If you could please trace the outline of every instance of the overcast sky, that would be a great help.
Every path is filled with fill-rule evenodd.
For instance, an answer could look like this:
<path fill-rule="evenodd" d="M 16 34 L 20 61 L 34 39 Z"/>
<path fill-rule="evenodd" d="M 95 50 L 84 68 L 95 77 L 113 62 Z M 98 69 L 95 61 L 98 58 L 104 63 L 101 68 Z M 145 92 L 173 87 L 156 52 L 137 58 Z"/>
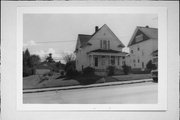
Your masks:
<path fill-rule="evenodd" d="M 95 27 L 96 26 L 102 27 L 105 24 L 107 24 L 111 30 L 112 30 L 126 47 L 137 25 L 138 26 L 147 26 L 157 28 L 158 24 L 158 19 L 157 15 L 153 14 L 25 14 L 23 18 L 23 45 L 23 49 L 29 48 L 31 54 L 37 54 L 41 56 L 39 57 L 45 57 L 48 53 L 52 53 L 54 58 L 54 59 L 59 60 L 61 59 L 63 54 L 68 53 L 72 53 L 75 49 L 75 47 L 77 39 L 77 35 L 80 34 L 88 34 L 90 35 L 94 33 Z M 127 47 L 122 50 L 128 52 L 128 48 Z M 54 41 L 59 41 L 57 42 L 52 42 Z"/>

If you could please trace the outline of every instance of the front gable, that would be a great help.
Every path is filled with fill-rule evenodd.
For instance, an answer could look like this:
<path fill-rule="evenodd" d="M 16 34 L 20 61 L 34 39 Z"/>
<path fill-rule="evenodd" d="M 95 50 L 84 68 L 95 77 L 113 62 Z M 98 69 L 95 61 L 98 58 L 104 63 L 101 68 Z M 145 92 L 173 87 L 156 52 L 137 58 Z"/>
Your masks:
<path fill-rule="evenodd" d="M 100 44 L 101 40 L 105 40 L 110 41 L 111 50 L 112 49 L 114 49 L 126 47 L 124 45 L 118 38 L 110 29 L 106 24 L 102 26 L 91 38 L 88 42 L 92 44 L 93 47 L 94 45 L 96 49 L 100 48 Z"/>
<path fill-rule="evenodd" d="M 147 39 L 151 39 L 141 31 L 139 30 L 138 29 L 134 37 L 133 38 L 132 43 L 131 41 L 131 45 L 144 41 L 149 40 Z"/>
<path fill-rule="evenodd" d="M 158 34 L 158 30 L 156 28 L 142 27 L 137 27 L 134 32 L 132 36 L 128 45 L 128 47 L 141 42 L 144 41 L 151 39 L 157 39 Z"/>

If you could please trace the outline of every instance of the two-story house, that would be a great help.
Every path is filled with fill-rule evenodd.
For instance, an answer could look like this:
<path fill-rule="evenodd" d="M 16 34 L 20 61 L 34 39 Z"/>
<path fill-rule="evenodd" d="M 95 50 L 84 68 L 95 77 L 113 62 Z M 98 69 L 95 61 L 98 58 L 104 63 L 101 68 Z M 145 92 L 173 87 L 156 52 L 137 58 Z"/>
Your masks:
<path fill-rule="evenodd" d="M 126 47 L 125 46 L 111 30 L 105 23 L 101 28 L 98 28 L 98 26 L 95 27 L 95 32 L 91 35 L 79 34 L 77 40 L 76 49 L 75 47 L 76 61 L 76 68 L 78 71 L 82 71 L 82 69 L 89 66 L 95 68 L 96 71 L 107 70 L 105 69 L 109 66 L 114 66 L 118 69 L 121 69 L 125 61 L 125 57 L 127 53 L 123 52 L 122 53 L 122 48 Z"/>
<path fill-rule="evenodd" d="M 148 26 L 144 27 L 140 27 L 138 26 L 135 30 L 128 45 L 130 52 L 129 57 L 128 55 L 129 67 L 130 65 L 132 69 L 136 69 L 145 70 L 146 66 L 149 61 L 153 59 L 152 53 L 158 50 L 158 29 L 156 28 L 151 28 Z"/>

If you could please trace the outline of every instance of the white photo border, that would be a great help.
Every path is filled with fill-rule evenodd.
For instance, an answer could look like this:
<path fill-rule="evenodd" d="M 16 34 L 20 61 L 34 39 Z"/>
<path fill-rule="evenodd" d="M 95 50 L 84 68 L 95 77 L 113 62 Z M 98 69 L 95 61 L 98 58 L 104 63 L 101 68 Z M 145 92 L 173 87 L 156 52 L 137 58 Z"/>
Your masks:
<path fill-rule="evenodd" d="M 167 110 L 167 8 L 165 7 L 110 7 L 112 6 L 106 7 L 78 7 L 70 6 L 68 7 L 18 7 L 17 10 L 17 67 L 17 76 L 16 80 L 17 86 L 17 110 L 121 110 L 125 111 L 134 110 L 146 110 L 150 111 L 155 110 Z M 158 16 L 158 69 L 159 73 L 158 78 L 159 76 L 158 85 L 158 103 L 156 104 L 23 104 L 23 89 L 22 66 L 22 58 L 23 38 L 23 14 L 157 14 Z"/>

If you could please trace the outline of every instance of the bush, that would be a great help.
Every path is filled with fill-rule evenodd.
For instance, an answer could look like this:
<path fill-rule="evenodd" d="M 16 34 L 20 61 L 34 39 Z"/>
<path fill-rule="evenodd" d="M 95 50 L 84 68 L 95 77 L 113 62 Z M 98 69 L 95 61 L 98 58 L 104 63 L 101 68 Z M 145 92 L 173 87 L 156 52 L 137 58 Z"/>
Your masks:
<path fill-rule="evenodd" d="M 66 71 L 66 77 L 71 78 L 76 76 L 80 74 L 79 73 L 77 70 L 70 69 Z"/>
<path fill-rule="evenodd" d="M 27 67 L 23 67 L 23 77 L 30 76 L 30 75 L 34 75 L 35 73 L 35 69 L 33 68 Z"/>
<path fill-rule="evenodd" d="M 94 75 L 95 69 L 91 67 L 87 67 L 83 69 L 83 75 L 87 76 Z"/>
<path fill-rule="evenodd" d="M 101 77 L 96 75 L 93 75 L 89 76 L 78 76 L 76 80 L 82 85 L 87 85 L 96 83 L 96 81 L 98 81 Z"/>
<path fill-rule="evenodd" d="M 62 71 L 60 72 L 61 76 L 64 76 L 64 71 Z"/>
<path fill-rule="evenodd" d="M 70 78 L 78 75 L 78 72 L 75 68 L 75 61 L 68 61 L 70 62 L 66 63 L 65 70 L 66 74 L 67 75 L 65 76 Z"/>
<path fill-rule="evenodd" d="M 110 76 L 114 75 L 115 71 L 115 67 L 114 66 L 110 66 L 107 68 L 108 76 Z"/>
<path fill-rule="evenodd" d="M 150 71 L 156 69 L 157 69 L 155 64 L 152 63 L 152 60 L 151 60 L 147 63 L 146 68 Z"/>
<path fill-rule="evenodd" d="M 134 74 L 149 74 L 150 72 L 151 71 L 147 69 L 144 71 L 142 71 L 141 68 L 134 68 L 130 71 Z"/>
<path fill-rule="evenodd" d="M 128 74 L 130 70 L 129 66 L 128 66 L 125 64 L 122 66 L 124 74 L 127 75 L 128 75 Z"/>

